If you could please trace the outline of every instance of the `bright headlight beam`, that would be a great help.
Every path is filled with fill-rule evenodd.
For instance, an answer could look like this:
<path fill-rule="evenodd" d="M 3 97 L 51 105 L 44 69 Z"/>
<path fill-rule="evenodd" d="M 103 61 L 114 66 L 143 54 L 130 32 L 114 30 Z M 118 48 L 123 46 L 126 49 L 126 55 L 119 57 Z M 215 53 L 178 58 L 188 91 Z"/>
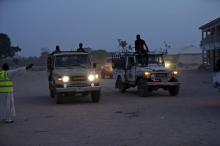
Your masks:
<path fill-rule="evenodd" d="M 69 82 L 70 79 L 69 76 L 64 76 L 63 75 L 62 80 L 64 83 Z"/>
<path fill-rule="evenodd" d="M 95 76 L 93 74 L 89 74 L 91 75 L 88 75 L 88 80 L 92 82 L 93 81 L 95 80 Z"/>
<path fill-rule="evenodd" d="M 173 71 L 173 74 L 176 75 L 179 73 L 177 71 Z"/>
<path fill-rule="evenodd" d="M 166 68 L 170 68 L 171 66 L 172 65 L 168 62 L 165 62 L 165 66 Z"/>
<path fill-rule="evenodd" d="M 151 74 L 149 72 L 145 72 L 144 74 L 145 76 L 149 76 Z"/>
<path fill-rule="evenodd" d="M 99 75 L 97 74 L 95 76 L 97 80 L 99 77 Z"/>

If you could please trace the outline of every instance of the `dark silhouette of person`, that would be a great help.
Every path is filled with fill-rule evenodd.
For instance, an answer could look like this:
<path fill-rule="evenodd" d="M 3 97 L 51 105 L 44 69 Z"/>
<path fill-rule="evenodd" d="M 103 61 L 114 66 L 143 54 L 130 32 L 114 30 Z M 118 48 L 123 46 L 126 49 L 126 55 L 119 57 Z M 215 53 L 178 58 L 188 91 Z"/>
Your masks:
<path fill-rule="evenodd" d="M 145 41 L 141 39 L 140 35 L 138 35 L 140 34 L 136 35 L 135 48 L 136 53 L 138 53 L 138 62 L 143 63 L 147 65 L 148 65 L 148 54 L 149 50 L 147 45 Z M 146 50 L 144 48 L 145 46 Z"/>
<path fill-rule="evenodd" d="M 148 46 L 147 45 L 145 41 L 141 39 L 140 35 L 138 35 L 140 34 L 136 35 L 135 47 L 135 51 L 141 54 L 144 54 L 145 52 L 149 52 Z M 146 50 L 144 48 L 145 46 Z"/>
<path fill-rule="evenodd" d="M 86 52 L 83 48 L 83 44 L 81 43 L 79 43 L 79 49 L 78 47 L 77 52 Z"/>
<path fill-rule="evenodd" d="M 61 51 L 59 45 L 58 46 L 57 44 L 55 50 L 50 54 L 52 55 Z"/>
<path fill-rule="evenodd" d="M 54 52 L 56 52 L 54 53 L 60 52 L 60 48 L 59 45 L 57 45 Z"/>
<path fill-rule="evenodd" d="M 52 56 L 57 53 L 61 52 L 59 45 L 56 45 L 56 47 L 54 51 L 50 54 L 48 55 L 47 60 L 47 68 L 49 72 L 48 79 L 50 81 L 52 81 L 52 69 L 53 71 L 52 67 L 52 63 L 51 65 L 52 61 Z"/>

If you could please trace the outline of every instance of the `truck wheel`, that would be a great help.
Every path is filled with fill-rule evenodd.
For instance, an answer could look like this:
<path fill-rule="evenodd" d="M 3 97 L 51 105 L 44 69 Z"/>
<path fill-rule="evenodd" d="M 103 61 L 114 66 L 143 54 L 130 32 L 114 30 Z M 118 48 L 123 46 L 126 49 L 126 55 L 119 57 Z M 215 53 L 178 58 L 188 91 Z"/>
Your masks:
<path fill-rule="evenodd" d="M 179 85 L 178 85 L 171 87 L 169 90 L 170 95 L 173 96 L 177 96 L 179 92 Z"/>
<path fill-rule="evenodd" d="M 99 102 L 101 94 L 101 92 L 99 91 L 95 91 L 91 93 L 92 102 L 95 102 L 93 103 L 98 102 Z"/>
<path fill-rule="evenodd" d="M 214 88 L 218 88 L 219 84 L 218 86 L 218 82 L 215 82 L 213 86 Z"/>
<path fill-rule="evenodd" d="M 61 94 L 55 93 L 54 92 L 54 97 L 56 105 L 57 104 L 62 104 L 63 102 L 63 98 Z"/>
<path fill-rule="evenodd" d="M 119 92 L 124 93 L 125 93 L 126 89 L 126 87 L 125 82 L 124 84 L 122 80 L 119 76 L 117 83 L 118 85 L 117 86 L 119 90 Z"/>
<path fill-rule="evenodd" d="M 50 97 L 53 98 L 54 98 L 54 91 L 50 89 Z"/>
<path fill-rule="evenodd" d="M 170 87 L 169 92 L 171 96 L 177 96 L 179 93 L 180 86 L 178 85 Z M 172 77 L 171 82 L 177 82 L 179 81 L 175 78 L 173 78 Z"/>
<path fill-rule="evenodd" d="M 219 93 L 220 91 L 220 84 L 218 82 L 218 88 L 217 86 Z"/>
<path fill-rule="evenodd" d="M 145 81 L 141 79 L 141 80 L 138 81 L 137 90 L 139 96 L 141 97 L 145 97 L 147 95 L 148 91 L 148 87 L 146 81 Z"/>

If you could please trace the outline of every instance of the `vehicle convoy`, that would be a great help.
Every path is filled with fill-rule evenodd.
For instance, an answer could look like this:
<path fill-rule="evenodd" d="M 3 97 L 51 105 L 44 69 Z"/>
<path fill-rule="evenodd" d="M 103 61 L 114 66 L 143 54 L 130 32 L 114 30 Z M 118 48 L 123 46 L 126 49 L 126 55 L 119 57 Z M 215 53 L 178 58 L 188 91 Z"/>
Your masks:
<path fill-rule="evenodd" d="M 108 77 L 113 78 L 112 62 L 112 58 L 111 57 L 109 58 L 110 57 L 106 58 L 105 64 L 101 67 L 101 76 L 103 79 L 107 77 L 105 76 L 110 76 Z"/>
<path fill-rule="evenodd" d="M 91 94 L 92 102 L 97 102 L 100 100 L 101 90 L 99 76 L 96 71 L 96 66 L 95 62 L 92 66 L 88 53 L 71 51 L 61 51 L 56 53 L 48 55 L 48 62 L 47 64 L 48 72 L 49 88 L 51 97 L 54 98 L 56 103 L 59 104 L 63 102 L 63 98 L 67 96 L 68 97 L 73 96 L 77 94 L 84 94 L 82 95 Z"/>
<path fill-rule="evenodd" d="M 120 92 L 124 93 L 128 88 L 137 86 L 137 92 L 139 96 L 146 96 L 148 92 L 149 92 L 160 89 L 161 88 L 165 90 L 168 90 L 171 96 L 177 96 L 179 92 L 180 86 L 180 84 L 177 78 L 179 73 L 175 70 L 171 70 L 165 67 L 163 56 L 163 52 L 149 52 L 148 55 L 148 64 L 146 64 L 146 57 L 143 55 L 138 54 L 133 52 L 119 52 L 121 53 L 117 53 L 112 56 L 113 68 L 113 77 L 116 81 L 115 83 L 115 87 L 119 89 Z"/>

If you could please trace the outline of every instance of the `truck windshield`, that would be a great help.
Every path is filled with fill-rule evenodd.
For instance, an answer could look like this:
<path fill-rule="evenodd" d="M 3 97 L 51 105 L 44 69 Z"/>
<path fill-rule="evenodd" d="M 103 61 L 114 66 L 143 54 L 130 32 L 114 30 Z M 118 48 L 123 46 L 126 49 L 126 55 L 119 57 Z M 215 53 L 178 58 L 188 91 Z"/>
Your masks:
<path fill-rule="evenodd" d="M 79 54 L 75 55 L 62 55 L 56 56 L 55 67 L 65 67 L 80 66 L 86 66 L 91 65 L 90 59 L 89 58 L 87 54 L 83 55 L 85 54 L 81 55 L 83 54 L 78 55 Z"/>
<path fill-rule="evenodd" d="M 149 55 L 148 62 L 150 64 L 159 64 L 163 65 L 164 63 L 163 57 L 160 55 Z"/>

